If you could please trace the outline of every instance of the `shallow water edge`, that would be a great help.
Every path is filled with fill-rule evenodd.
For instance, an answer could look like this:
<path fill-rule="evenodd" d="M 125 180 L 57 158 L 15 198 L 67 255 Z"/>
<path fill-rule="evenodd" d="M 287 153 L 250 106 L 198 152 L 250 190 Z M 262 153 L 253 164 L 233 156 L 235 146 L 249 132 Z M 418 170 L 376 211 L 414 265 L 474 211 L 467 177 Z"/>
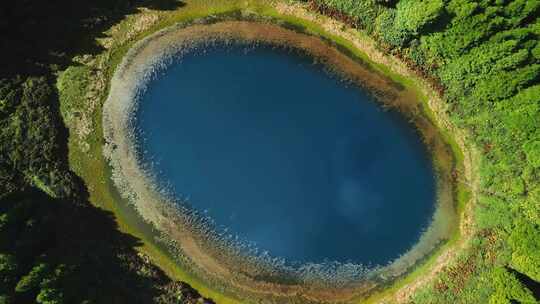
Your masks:
<path fill-rule="evenodd" d="M 158 33 L 142 41 L 130 51 L 112 80 L 109 98 L 104 107 L 104 119 L 105 137 L 108 142 L 105 151 L 111 162 L 114 181 L 123 194 L 127 196 L 142 216 L 172 238 L 180 241 L 178 246 L 185 257 L 185 262 L 197 267 L 203 275 L 213 272 L 218 280 L 230 281 L 235 287 L 257 294 L 260 289 L 268 293 L 288 295 L 299 294 L 314 300 L 348 299 L 372 289 L 380 284 L 403 274 L 447 238 L 456 226 L 454 199 L 451 174 L 453 161 L 452 153 L 438 132 L 437 128 L 420 111 L 415 94 L 395 85 L 392 81 L 364 67 L 318 38 L 301 34 L 275 25 L 240 21 L 227 21 L 206 25 L 179 26 Z M 200 240 L 200 227 L 195 229 L 189 218 L 180 216 L 170 209 L 165 196 L 157 189 L 153 188 L 151 178 L 141 167 L 134 152 L 134 135 L 130 130 L 130 116 L 137 93 L 145 78 L 151 76 L 154 68 L 178 51 L 174 46 L 187 49 L 211 40 L 222 38 L 260 41 L 260 33 L 265 33 L 264 41 L 284 46 L 299 48 L 322 60 L 329 66 L 342 73 L 354 82 L 360 83 L 375 95 L 381 102 L 390 107 L 396 107 L 418 127 L 433 154 L 438 173 L 439 204 L 433 223 L 417 245 L 408 253 L 388 266 L 370 273 L 367 280 L 342 283 L 322 291 L 317 280 L 294 281 L 285 285 L 275 280 L 267 272 L 262 274 L 259 261 L 255 261 L 240 272 L 229 269 L 246 257 L 214 257 L 212 248 Z M 185 229 L 175 229 L 180 225 Z"/>

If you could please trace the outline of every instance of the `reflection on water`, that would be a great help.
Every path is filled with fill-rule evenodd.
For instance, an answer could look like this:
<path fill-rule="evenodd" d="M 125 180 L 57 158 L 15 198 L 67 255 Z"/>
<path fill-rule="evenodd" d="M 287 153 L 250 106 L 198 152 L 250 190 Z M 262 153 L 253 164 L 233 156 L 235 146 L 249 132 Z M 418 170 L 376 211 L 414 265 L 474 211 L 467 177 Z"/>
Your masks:
<path fill-rule="evenodd" d="M 188 197 L 193 208 L 206 212 L 221 227 L 275 256 L 298 262 L 349 261 L 365 264 L 385 264 L 409 249 L 428 225 L 434 210 L 435 184 L 433 170 L 428 154 L 417 133 L 396 113 L 385 112 L 358 88 L 348 86 L 326 73 L 307 58 L 284 51 L 261 47 L 246 52 L 241 46 L 210 49 L 203 55 L 188 54 L 150 83 L 137 111 L 137 126 L 144 135 L 141 150 L 146 151 L 145 158 L 157 160 L 155 168 L 164 184 L 168 182 L 179 196 Z"/>

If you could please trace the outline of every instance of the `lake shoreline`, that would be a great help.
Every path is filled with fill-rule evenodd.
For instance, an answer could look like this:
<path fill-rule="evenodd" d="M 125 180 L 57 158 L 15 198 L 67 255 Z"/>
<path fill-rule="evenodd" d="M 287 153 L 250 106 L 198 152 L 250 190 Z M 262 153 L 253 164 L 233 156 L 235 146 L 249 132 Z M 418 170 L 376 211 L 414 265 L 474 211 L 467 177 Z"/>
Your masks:
<path fill-rule="evenodd" d="M 360 31 L 351 28 L 339 21 L 312 11 L 304 4 L 287 4 L 279 2 L 276 6 L 278 13 L 287 16 L 321 27 L 323 31 L 345 41 L 351 42 L 351 47 L 358 49 L 365 55 L 367 60 L 376 64 L 384 66 L 385 70 L 408 83 L 422 95 L 422 113 L 436 124 L 450 147 L 455 158 L 454 169 L 458 174 L 451 179 L 455 192 L 456 203 L 459 220 L 458 227 L 449 241 L 433 252 L 424 263 L 385 288 L 363 299 L 361 303 L 385 303 L 389 301 L 404 303 L 408 301 L 415 291 L 431 282 L 439 272 L 456 261 L 459 254 L 469 247 L 471 239 L 475 231 L 473 215 L 479 187 L 478 165 L 480 156 L 479 152 L 470 139 L 470 135 L 466 130 L 457 128 L 450 120 L 447 110 L 448 106 L 439 94 L 437 89 L 432 87 L 430 80 L 425 79 L 399 58 L 385 53 L 377 48 L 377 44 L 373 38 Z"/>
<path fill-rule="evenodd" d="M 440 136 L 437 136 L 437 129 L 430 121 L 426 114 L 421 114 L 423 113 L 421 108 L 418 108 L 418 101 L 410 102 L 410 99 L 404 98 L 397 104 L 392 104 L 387 101 L 387 106 L 393 107 L 395 106 L 399 108 L 401 112 L 410 113 L 420 113 L 416 118 L 421 118 L 415 122 L 421 132 L 428 143 L 428 146 L 432 147 L 432 151 L 435 156 L 435 162 L 438 167 L 444 170 L 448 170 L 447 174 L 443 177 L 439 173 L 439 187 L 450 184 L 451 180 L 451 173 L 453 166 L 454 161 L 448 159 L 449 155 L 448 146 Z M 330 62 L 327 64 L 338 67 L 342 67 L 342 70 L 351 69 L 352 66 L 359 65 L 350 62 L 351 58 L 346 59 L 346 55 L 340 53 L 332 53 L 331 56 L 327 55 L 329 60 L 334 60 L 334 62 Z M 366 296 L 363 294 L 358 294 L 357 287 L 355 292 L 349 290 L 349 292 L 345 292 L 345 290 L 340 290 L 339 295 L 341 297 L 345 296 L 349 299 Z M 385 100 L 384 96 L 387 96 L 386 100 L 397 100 L 394 98 L 388 98 L 388 96 L 394 97 L 396 92 L 391 90 L 379 94 L 378 98 Z M 360 77 L 353 81 L 366 80 L 372 80 L 373 72 L 364 70 L 360 74 L 364 74 L 364 78 Z M 448 208 L 452 208 L 454 204 L 453 189 L 446 189 L 443 191 L 447 196 L 450 192 L 450 199 L 451 203 L 447 203 Z M 154 217 L 149 220 L 160 224 L 165 219 L 162 217 Z M 331 300 L 331 298 L 326 298 L 330 293 L 332 298 L 337 295 L 333 292 L 325 292 L 326 295 L 319 294 L 324 297 L 324 300 Z M 372 83 L 384 83 L 391 86 L 391 82 L 389 83 L 383 80 L 384 78 L 384 74 L 381 78 Z M 335 58 L 345 59 L 344 61 L 340 62 L 335 61 Z M 316 296 L 311 300 L 321 300 L 320 296 Z M 351 76 L 357 75 L 353 71 L 349 71 Z M 395 270 L 400 273 L 395 276 L 401 276 L 404 272 Z M 416 262 L 407 261 L 406 264 L 415 264 Z M 237 31 L 238 27 L 234 27 L 229 30 Z M 220 267 L 215 265 L 211 266 L 216 269 L 220 269 Z M 221 269 L 220 272 L 227 274 L 226 270 Z M 435 250 L 435 247 L 431 246 L 430 252 Z M 122 155 L 129 155 L 129 153 L 125 151 Z M 152 208 L 148 205 L 145 205 L 144 208 Z M 316 39 L 312 41 L 319 40 L 317 37 L 311 36 Z M 268 27 L 273 25 L 266 24 L 264 26 Z M 310 297 L 305 294 L 306 299 Z M 297 290 L 290 293 L 297 293 Z M 410 118 L 415 118 L 412 114 Z M 134 170 L 134 166 L 129 170 Z M 255 36 L 255 37 L 259 35 L 260 31 Z M 375 286 L 372 286 L 368 289 L 371 289 Z M 323 58 L 326 54 L 322 54 Z M 145 185 L 142 187 L 146 187 L 149 185 Z M 345 295 L 349 293 L 349 297 Z M 280 25 L 283 29 L 283 24 Z M 324 49 L 324 46 L 319 46 Z M 411 98 L 411 95 L 406 97 Z M 269 29 L 266 27 L 265 31 Z M 224 34 L 222 31 L 220 35 Z M 291 43 L 290 41 L 285 43 Z M 366 79 L 366 75 L 369 75 Z M 340 299 L 344 301 L 344 298 Z M 444 155 L 444 157 L 440 156 Z"/>
<path fill-rule="evenodd" d="M 129 49 L 138 41 L 159 30 L 181 22 L 188 22 L 208 16 L 212 18 L 222 15 L 240 15 L 249 14 L 290 24 L 293 28 L 321 37 L 326 41 L 339 45 L 398 83 L 416 90 L 421 96 L 422 112 L 440 127 L 456 158 L 455 168 L 459 178 L 452 180 L 457 189 L 456 195 L 460 229 L 455 229 L 450 240 L 439 246 L 416 266 L 396 280 L 378 288 L 371 295 L 350 301 L 354 303 L 385 303 L 389 301 L 403 303 L 419 288 L 431 283 L 437 274 L 455 262 L 457 257 L 467 246 L 473 231 L 472 215 L 478 186 L 477 169 L 477 152 L 465 132 L 454 127 L 448 118 L 445 102 L 440 98 L 427 82 L 410 69 L 398 58 L 385 54 L 377 48 L 373 38 L 340 22 L 309 10 L 307 5 L 276 1 L 269 3 L 256 0 L 250 1 L 215 0 L 211 3 L 204 1 L 190 1 L 186 6 L 170 11 L 165 11 L 142 9 L 126 18 L 106 31 L 106 36 L 97 40 L 104 50 L 96 55 L 87 55 L 74 58 L 77 65 L 69 68 L 70 73 L 61 73 L 59 77 L 82 97 L 85 102 L 77 106 L 75 114 L 68 111 L 68 115 L 80 115 L 79 119 L 66 122 L 70 130 L 69 147 L 69 159 L 72 170 L 83 178 L 89 189 L 91 203 L 113 213 L 121 231 L 141 239 L 141 246 L 137 249 L 147 255 L 173 279 L 187 282 L 204 295 L 213 299 L 218 303 L 242 303 L 250 300 L 244 296 L 241 302 L 238 296 L 211 282 L 203 282 L 177 263 L 161 242 L 156 240 L 150 228 L 139 223 L 140 219 L 134 217 L 134 211 L 120 195 L 112 182 L 108 163 L 103 157 L 102 113 L 101 108 L 108 92 L 109 82 L 116 68 Z M 86 82 L 78 81 L 81 76 Z M 60 95 L 66 94 L 60 89 Z"/>

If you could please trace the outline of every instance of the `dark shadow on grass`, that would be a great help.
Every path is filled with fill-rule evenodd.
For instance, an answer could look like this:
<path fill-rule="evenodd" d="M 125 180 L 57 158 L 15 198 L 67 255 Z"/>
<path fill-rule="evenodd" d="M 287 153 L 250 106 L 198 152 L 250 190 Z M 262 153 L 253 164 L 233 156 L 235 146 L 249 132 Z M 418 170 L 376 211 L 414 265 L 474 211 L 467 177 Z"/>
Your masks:
<path fill-rule="evenodd" d="M 171 10 L 184 6 L 184 2 L 177 0 L 98 0 L 92 1 L 53 0 L 49 1 L 0 1 L 0 8 L 0 61 L 2 65 L 0 72 L 0 78 L 10 78 L 16 75 L 42 75 L 47 74 L 52 70 L 60 70 L 66 67 L 74 56 L 82 54 L 95 54 L 103 50 L 94 40 L 103 36 L 103 32 L 121 20 L 127 15 L 135 13 L 142 7 L 159 10 Z"/>
<path fill-rule="evenodd" d="M 143 244 L 135 237 L 120 231 L 112 213 L 95 207 L 86 202 L 74 202 L 70 200 L 55 199 L 35 188 L 28 187 L 0 199 L 0 217 L 2 224 L 0 228 L 0 257 L 6 255 L 14 257 L 14 268 L 7 271 L 0 267 L 2 273 L 0 295 L 9 298 L 8 303 L 33 303 L 40 293 L 47 288 L 42 285 L 45 280 L 53 280 L 51 291 L 62 293 L 63 303 L 214 303 L 209 299 L 205 299 L 195 290 L 185 283 L 172 281 L 161 271 L 139 255 L 135 249 Z M 21 291 L 19 284 L 33 269 L 37 269 L 41 265 L 46 265 L 46 270 L 35 282 L 40 282 Z M 180 296 L 184 301 L 178 302 Z M 0 266 L 4 261 L 0 258 Z"/>
<path fill-rule="evenodd" d="M 517 279 L 526 287 L 531 291 L 536 300 L 540 301 L 540 282 L 538 282 L 534 280 L 526 275 L 517 271 L 517 270 L 511 268 L 507 268 L 508 271 L 516 276 Z"/>
<path fill-rule="evenodd" d="M 14 276 L 13 284 L 40 263 L 47 264 L 52 273 L 62 265 L 67 270 L 65 275 L 59 277 L 55 287 L 63 291 L 65 303 L 80 303 L 84 300 L 89 300 L 93 303 L 149 303 L 160 293 L 157 287 L 167 282 L 164 276 L 146 276 L 133 271 L 139 266 L 135 249 L 142 244 L 137 238 L 119 231 L 113 215 L 109 212 L 94 207 L 87 203 L 75 203 L 71 201 L 52 198 L 46 194 L 34 188 L 27 189 L 9 195 L 0 201 L 0 213 L 5 214 L 11 219 L 1 231 L 0 253 L 14 255 L 19 266 Z M 10 292 L 14 303 L 29 303 L 36 297 L 41 288 L 36 287 L 24 292 Z"/>
<path fill-rule="evenodd" d="M 98 0 L 94 1 L 53 0 L 49 1 L 0 1 L 0 138 L 0 303 L 33 303 L 41 296 L 41 302 L 56 303 L 213 303 L 184 283 L 171 281 L 163 272 L 138 253 L 137 248 L 142 245 L 141 240 L 119 230 L 114 214 L 96 207 L 89 202 L 89 192 L 83 181 L 71 171 L 68 162 L 68 145 L 69 131 L 65 126 L 60 113 L 60 103 L 56 85 L 56 73 L 74 64 L 73 58 L 79 55 L 100 53 L 104 50 L 96 42 L 96 38 L 103 37 L 106 30 L 130 14 L 136 13 L 142 7 L 159 10 L 171 10 L 184 6 L 183 2 L 175 0 Z M 33 270 L 37 279 L 26 280 Z M 38 185 L 49 193 L 44 192 L 33 185 Z M 37 272 L 43 264 L 45 270 Z"/>

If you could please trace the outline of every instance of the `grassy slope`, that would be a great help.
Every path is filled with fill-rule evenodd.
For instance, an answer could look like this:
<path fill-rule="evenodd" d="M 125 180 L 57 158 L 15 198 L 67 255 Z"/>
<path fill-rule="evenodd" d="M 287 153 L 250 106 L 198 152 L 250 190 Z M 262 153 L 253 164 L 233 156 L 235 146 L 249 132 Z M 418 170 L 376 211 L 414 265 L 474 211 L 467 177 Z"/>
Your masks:
<path fill-rule="evenodd" d="M 330 34 L 323 29 L 319 24 L 292 16 L 283 16 L 272 10 L 265 14 L 296 24 L 302 25 L 312 33 L 327 38 L 351 51 L 354 55 L 366 62 L 377 71 L 385 75 L 396 82 L 415 92 L 419 98 L 425 115 L 435 122 L 435 115 L 428 105 L 428 98 L 416 84 L 422 80 L 405 76 L 395 72 L 390 68 L 383 64 L 372 61 L 368 55 L 361 50 L 357 48 L 349 41 L 339 36 Z M 428 270 L 436 264 L 438 255 L 457 244 L 461 235 L 459 230 L 455 229 L 453 234 L 449 240 L 442 246 L 438 247 L 434 253 L 418 267 L 414 269 L 406 276 L 398 280 L 380 292 L 373 295 L 366 299 L 362 299 L 360 303 L 375 303 L 425 275 Z M 455 165 L 458 170 L 462 170 L 462 165 L 464 158 L 463 153 L 451 134 L 446 130 L 442 130 L 442 134 L 446 142 L 450 145 L 456 161 Z M 470 195 L 469 188 L 462 184 L 457 184 L 457 211 L 460 218 L 464 211 L 465 203 L 469 201 Z M 371 41 L 370 37 L 359 31 L 357 33 L 359 39 Z M 320 16 L 318 17 L 323 20 L 328 18 Z"/>
<path fill-rule="evenodd" d="M 97 206 L 115 213 L 121 230 L 140 238 L 145 244 L 139 249 L 150 256 L 156 264 L 166 271 L 172 278 L 188 282 L 202 294 L 213 299 L 219 303 L 238 303 L 238 301 L 221 292 L 213 290 L 178 266 L 164 250 L 158 246 L 151 236 L 144 232 L 145 228 L 137 224 L 133 219 L 133 214 L 126 209 L 109 178 L 109 169 L 102 153 L 103 142 L 101 121 L 102 121 L 101 105 L 106 97 L 106 90 L 102 90 L 93 100 L 99 103 L 96 108 L 88 111 L 92 121 L 93 130 L 83 139 L 88 145 L 87 151 L 76 134 L 76 126 L 68 120 L 75 111 L 83 111 L 89 107 L 85 104 L 71 104 L 67 101 L 78 100 L 70 96 L 87 96 L 89 83 L 97 79 L 104 80 L 106 84 L 125 53 L 137 40 L 155 31 L 178 22 L 185 21 L 213 14 L 223 13 L 240 9 L 253 11 L 259 14 L 270 16 L 305 27 L 310 32 L 327 38 L 348 49 L 355 55 L 369 63 L 374 68 L 406 87 L 416 89 L 425 105 L 428 99 L 416 87 L 414 80 L 395 73 L 385 66 L 371 61 L 367 55 L 353 46 L 353 44 L 343 38 L 329 34 L 318 24 L 291 16 L 280 15 L 275 9 L 262 1 L 198 0 L 186 1 L 186 5 L 174 11 L 160 12 L 158 21 L 148 28 L 141 31 L 122 44 L 116 45 L 103 53 L 96 61 L 104 60 L 106 68 L 101 69 L 102 73 L 96 73 L 95 69 L 99 69 L 98 64 L 92 63 L 70 68 L 59 77 L 60 96 L 62 101 L 62 113 L 71 131 L 69 160 L 73 170 L 84 179 L 90 191 L 90 200 Z M 435 256 L 431 256 L 421 267 L 416 269 L 407 277 L 397 282 L 381 295 L 390 293 L 422 276 L 435 263 Z M 118 25 L 111 35 L 116 39 L 123 36 L 132 28 L 135 18 L 128 17 Z M 455 233 L 450 242 L 437 250 L 440 252 L 449 246 L 453 246 L 459 238 L 459 233 Z M 468 196 L 466 189 L 460 189 L 460 211 Z M 462 157 L 456 144 L 450 141 L 460 163 Z M 370 302 L 375 301 L 380 296 L 374 296 Z M 366 35 L 362 39 L 370 39 Z"/>

